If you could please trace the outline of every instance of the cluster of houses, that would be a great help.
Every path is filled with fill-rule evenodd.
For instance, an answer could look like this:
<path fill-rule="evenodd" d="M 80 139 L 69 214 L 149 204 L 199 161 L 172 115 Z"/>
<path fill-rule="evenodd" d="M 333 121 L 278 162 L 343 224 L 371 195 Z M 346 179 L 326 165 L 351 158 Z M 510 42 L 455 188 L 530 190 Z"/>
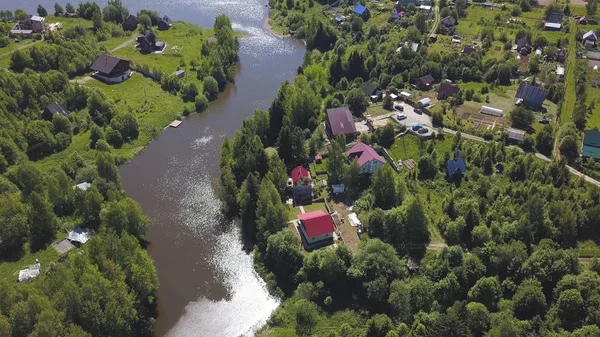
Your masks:
<path fill-rule="evenodd" d="M 397 0 L 393 8 L 391 14 L 391 19 L 396 20 L 403 18 L 406 14 L 407 9 L 410 4 L 414 4 L 419 10 L 419 11 L 424 12 L 431 16 L 433 15 L 432 8 L 432 0 Z"/>
<path fill-rule="evenodd" d="M 123 30 L 128 31 L 133 31 L 137 29 L 139 23 L 138 18 L 134 15 L 130 15 L 123 21 L 122 26 Z M 167 16 L 163 16 L 163 17 L 159 19 L 158 24 L 157 26 L 159 30 L 167 30 L 171 28 L 172 24 L 172 20 Z"/>

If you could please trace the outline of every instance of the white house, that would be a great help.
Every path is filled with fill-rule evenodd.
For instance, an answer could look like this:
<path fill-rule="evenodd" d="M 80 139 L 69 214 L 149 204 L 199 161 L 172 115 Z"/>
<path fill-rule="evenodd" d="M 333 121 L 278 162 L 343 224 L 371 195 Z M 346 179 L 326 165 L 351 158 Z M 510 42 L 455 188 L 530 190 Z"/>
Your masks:
<path fill-rule="evenodd" d="M 557 78 L 557 79 L 561 80 L 564 80 L 565 74 L 565 68 L 561 66 L 557 66 L 556 72 Z"/>
<path fill-rule="evenodd" d="M 308 245 L 313 245 L 322 244 L 328 241 L 333 241 L 334 225 L 330 215 L 321 210 L 311 212 L 297 215 L 300 223 L 300 230 Z"/>
<path fill-rule="evenodd" d="M 373 174 L 376 170 L 376 169 L 385 165 L 385 160 L 371 147 L 361 142 L 359 142 L 346 152 L 347 157 L 352 160 L 357 158 L 357 164 L 359 168 L 359 174 Z"/>

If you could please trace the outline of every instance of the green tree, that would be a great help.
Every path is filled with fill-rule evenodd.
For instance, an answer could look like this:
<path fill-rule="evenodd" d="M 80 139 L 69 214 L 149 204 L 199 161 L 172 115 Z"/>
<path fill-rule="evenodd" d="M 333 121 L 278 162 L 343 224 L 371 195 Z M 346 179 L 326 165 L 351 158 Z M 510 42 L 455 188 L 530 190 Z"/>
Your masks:
<path fill-rule="evenodd" d="M 597 10 L 597 0 L 591 0 L 587 2 L 586 7 L 586 12 L 588 16 L 592 16 L 592 17 L 596 14 Z"/>
<path fill-rule="evenodd" d="M 577 328 L 580 327 L 584 320 L 586 315 L 585 308 L 585 304 L 580 292 L 576 289 L 569 289 L 562 292 L 559 297 L 557 302 L 558 310 L 558 316 L 561 322 L 563 328 L 569 331 L 572 331 Z"/>
<path fill-rule="evenodd" d="M 552 150 L 554 145 L 554 131 L 551 125 L 547 124 L 536 136 L 536 147 L 539 152 L 547 156 L 551 155 Z"/>
<path fill-rule="evenodd" d="M 522 282 L 522 284 L 518 287 L 517 291 L 513 297 L 514 313 L 517 318 L 527 320 L 539 315 L 540 316 L 544 315 L 546 308 L 546 298 L 542 290 L 540 282 L 534 279 L 529 279 Z"/>
<path fill-rule="evenodd" d="M 205 76 L 203 83 L 204 95 L 211 101 L 215 100 L 217 98 L 219 91 L 219 86 L 217 80 L 211 76 L 207 76 L 206 78 Z"/>
<path fill-rule="evenodd" d="M 144 29 L 145 30 L 149 30 L 152 26 L 152 22 L 150 16 L 147 14 L 141 14 L 138 18 L 138 22 Z"/>
<path fill-rule="evenodd" d="M 42 17 L 46 17 L 48 14 L 47 10 L 40 4 L 37 7 L 37 14 Z"/>
<path fill-rule="evenodd" d="M 65 7 L 66 14 L 67 13 L 75 13 L 75 8 L 72 4 L 68 2 Z"/>
<path fill-rule="evenodd" d="M 2 193 L 0 196 L 0 253 L 4 256 L 10 256 L 10 254 L 16 254 L 20 253 L 28 235 L 28 218 L 26 206 L 19 200 L 18 194 L 14 193 Z"/>
<path fill-rule="evenodd" d="M 64 10 L 62 6 L 61 6 L 57 1 L 54 6 L 54 15 L 57 17 L 63 16 L 64 14 Z"/>
<path fill-rule="evenodd" d="M 474 336 L 482 336 L 488 331 L 490 322 L 490 315 L 486 307 L 480 303 L 472 302 L 467 304 L 466 308 L 467 314 L 466 321 L 467 319 L 467 324 Z"/>
<path fill-rule="evenodd" d="M 366 326 L 367 330 L 366 335 L 368 337 L 385 337 L 389 332 L 393 330 L 394 326 L 391 319 L 387 315 L 383 314 L 377 314 L 372 317 L 367 321 Z"/>
<path fill-rule="evenodd" d="M 500 297 L 501 293 L 501 287 L 499 282 L 496 277 L 485 277 L 478 280 L 473 287 L 469 290 L 468 295 L 468 300 L 474 302 L 478 302 L 486 306 L 487 309 L 493 311 L 496 309 L 497 302 Z"/>
<path fill-rule="evenodd" d="M 201 112 L 205 111 L 209 104 L 208 98 L 203 94 L 198 94 L 195 99 L 195 106 L 196 112 Z"/>
<path fill-rule="evenodd" d="M 331 147 L 329 149 L 329 155 L 327 163 L 328 181 L 330 185 L 343 183 L 344 174 L 345 154 L 345 142 L 346 144 L 345 136 L 342 134 L 336 139 L 331 143 Z"/>
<path fill-rule="evenodd" d="M 286 223 L 286 206 L 281 201 L 280 195 L 277 189 L 270 179 L 263 179 L 260 185 L 259 190 L 256 211 L 257 226 L 261 241 L 265 242 L 268 237 L 282 229 Z"/>
<path fill-rule="evenodd" d="M 374 199 L 374 206 L 384 209 L 389 209 L 397 205 L 396 195 L 397 197 L 395 178 L 395 174 L 393 170 L 390 166 L 386 165 L 385 166 L 378 168 L 375 172 L 372 179 L 372 188 Z"/>
<path fill-rule="evenodd" d="M 364 92 L 358 88 L 354 88 L 347 93 L 346 99 L 346 103 L 353 115 L 357 116 L 361 116 L 366 110 L 369 105 L 368 99 Z"/>
<path fill-rule="evenodd" d="M 317 323 L 318 315 L 318 311 L 316 306 L 314 303 L 304 299 L 302 299 L 295 303 L 296 313 L 296 334 L 303 336 L 307 336 L 311 335 Z"/>
<path fill-rule="evenodd" d="M 299 249 L 301 243 L 297 234 L 289 231 L 281 231 L 268 237 L 264 259 L 265 257 L 265 265 L 269 267 L 270 270 L 272 270 L 280 284 L 285 286 L 290 284 L 294 281 L 295 276 L 302 266 L 303 258 L 302 254 Z"/>
<path fill-rule="evenodd" d="M 534 116 L 532 111 L 523 106 L 519 106 L 512 111 L 510 117 L 513 128 L 514 127 L 526 130 L 529 130 L 534 120 Z"/>
<path fill-rule="evenodd" d="M 258 200 L 260 179 L 256 173 L 250 173 L 243 182 L 237 197 L 237 203 L 239 207 L 240 216 L 242 221 L 242 229 L 252 238 L 254 238 L 257 232 L 256 225 L 256 213 Z"/>
<path fill-rule="evenodd" d="M 437 173 L 437 166 L 431 155 L 426 154 L 420 157 L 417 165 L 419 170 L 419 178 L 422 179 L 430 179 L 434 178 Z"/>
<path fill-rule="evenodd" d="M 98 190 L 96 186 L 92 186 L 85 191 L 80 192 L 76 199 L 77 210 L 76 212 L 82 219 L 87 226 L 92 229 L 98 230 L 101 221 L 100 216 L 104 199 L 102 195 Z"/>
<path fill-rule="evenodd" d="M 428 228 L 428 218 L 425 214 L 422 204 L 418 197 L 412 199 L 408 204 L 406 210 L 406 218 L 404 226 L 405 243 L 410 246 L 419 246 L 428 244 L 430 241 L 430 236 Z"/>

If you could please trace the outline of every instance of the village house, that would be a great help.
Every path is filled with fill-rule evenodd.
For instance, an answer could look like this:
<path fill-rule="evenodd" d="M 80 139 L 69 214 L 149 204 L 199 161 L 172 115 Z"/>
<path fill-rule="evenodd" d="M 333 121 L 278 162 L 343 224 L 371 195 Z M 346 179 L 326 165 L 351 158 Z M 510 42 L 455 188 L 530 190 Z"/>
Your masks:
<path fill-rule="evenodd" d="M 292 170 L 291 175 L 292 182 L 294 186 L 303 181 L 303 180 L 310 179 L 310 174 L 308 170 L 302 166 L 297 166 Z"/>
<path fill-rule="evenodd" d="M 168 30 L 170 29 L 172 25 L 172 20 L 167 16 L 165 16 L 161 18 L 158 23 L 158 29 L 161 30 Z"/>
<path fill-rule="evenodd" d="M 376 169 L 385 165 L 385 160 L 370 146 L 361 142 L 359 142 L 351 148 L 346 152 L 346 156 L 351 160 L 357 159 L 357 164 L 359 168 L 359 174 L 366 174 L 370 175 L 374 173 Z"/>
<path fill-rule="evenodd" d="M 563 19 L 563 14 L 558 12 L 554 12 L 550 14 L 546 20 L 545 27 L 544 25 L 545 30 L 556 31 L 560 30 Z"/>
<path fill-rule="evenodd" d="M 89 68 L 95 72 L 93 75 L 96 78 L 108 83 L 119 83 L 124 81 L 131 77 L 130 61 L 111 56 L 105 54 L 101 54 L 94 63 L 94 64 Z"/>
<path fill-rule="evenodd" d="M 557 53 L 557 57 L 556 57 L 558 62 L 563 63 L 565 62 L 566 58 L 566 51 L 563 49 L 559 49 Z"/>
<path fill-rule="evenodd" d="M 360 17 L 364 20 L 368 20 L 369 16 L 370 16 L 369 9 L 363 5 L 357 3 L 357 4 L 354 5 L 354 9 L 353 10 L 354 14 Z"/>
<path fill-rule="evenodd" d="M 528 36 L 524 36 L 516 40 L 517 51 L 522 55 L 526 55 L 530 54 L 532 50 L 531 40 Z"/>
<path fill-rule="evenodd" d="M 122 24 L 122 26 L 123 30 L 128 31 L 133 31 L 136 29 L 137 29 L 138 24 L 138 20 L 136 16 L 132 15 L 129 15 Z"/>
<path fill-rule="evenodd" d="M 304 239 L 308 248 L 316 248 L 316 247 L 333 243 L 333 234 L 335 230 L 331 216 L 322 210 L 314 211 L 297 215 L 299 223 L 300 232 Z"/>
<path fill-rule="evenodd" d="M 29 15 L 27 19 L 17 22 L 17 23 L 10 32 L 11 35 L 18 36 L 30 36 L 33 34 L 40 34 L 44 32 L 46 28 L 46 23 L 45 18 L 40 16 L 34 15 Z"/>
<path fill-rule="evenodd" d="M 67 108 L 62 104 L 56 101 L 47 105 L 41 115 L 41 118 L 50 121 L 52 121 L 55 115 L 61 115 L 68 118 L 70 114 Z"/>
<path fill-rule="evenodd" d="M 185 71 L 180 69 L 181 70 L 177 70 L 171 74 L 178 78 L 184 78 L 185 76 Z"/>
<path fill-rule="evenodd" d="M 435 43 L 437 41 L 438 35 L 436 34 L 431 34 L 429 37 L 429 42 L 431 43 Z"/>
<path fill-rule="evenodd" d="M 588 20 L 586 16 L 583 16 L 579 18 L 579 24 L 583 25 L 587 25 L 588 24 Z"/>
<path fill-rule="evenodd" d="M 516 104 L 518 105 L 522 104 L 530 109 L 535 110 L 539 110 L 542 106 L 543 103 L 546 98 L 547 93 L 545 89 L 531 85 L 521 83 L 517 91 L 516 96 L 517 100 Z"/>
<path fill-rule="evenodd" d="M 556 71 L 556 75 L 558 80 L 564 80 L 565 74 L 565 68 L 561 66 L 557 66 Z"/>
<path fill-rule="evenodd" d="M 470 45 L 468 45 L 464 47 L 462 51 L 462 54 L 469 55 L 473 54 L 476 50 L 475 50 L 474 46 Z"/>
<path fill-rule="evenodd" d="M 592 158 L 596 160 L 600 160 L 600 132 L 595 130 L 585 130 L 584 133 L 581 155 L 585 158 Z"/>
<path fill-rule="evenodd" d="M 397 1 L 392 10 L 391 15 L 392 20 L 397 20 L 402 18 L 403 16 L 404 18 L 405 13 L 402 8 L 402 6 L 400 3 L 400 1 Z"/>
<path fill-rule="evenodd" d="M 583 43 L 585 47 L 596 47 L 597 37 L 594 31 L 592 30 L 591 30 L 589 31 L 583 35 L 582 39 L 582 43 Z"/>
<path fill-rule="evenodd" d="M 438 32 L 441 34 L 449 35 L 453 35 L 454 34 L 456 29 L 455 26 L 457 22 L 455 18 L 451 16 L 447 16 L 442 19 L 441 18 L 440 24 L 438 28 Z"/>
<path fill-rule="evenodd" d="M 335 108 L 327 109 L 326 114 L 326 132 L 330 138 L 334 138 L 341 134 L 345 134 L 347 141 L 355 138 L 358 133 L 351 113 L 348 107 L 341 107 L 339 108 Z"/>
<path fill-rule="evenodd" d="M 150 53 L 163 51 L 166 45 L 164 42 L 156 40 L 156 36 L 153 32 L 149 30 L 144 35 L 137 37 L 138 47 L 140 52 L 145 54 Z"/>
<path fill-rule="evenodd" d="M 429 90 L 431 87 L 435 82 L 435 79 L 431 76 L 433 75 L 428 74 L 428 75 L 423 76 L 418 79 L 416 84 L 418 89 L 423 90 Z"/>
<path fill-rule="evenodd" d="M 437 99 L 440 100 L 445 100 L 456 94 L 460 91 L 460 88 L 454 85 L 446 83 L 441 83 L 438 89 L 437 94 Z"/>
<path fill-rule="evenodd" d="M 461 176 L 465 174 L 466 172 L 466 168 L 464 160 L 460 156 L 458 151 L 455 151 L 453 159 L 448 160 L 446 164 L 447 164 L 447 176 L 450 177 Z"/>
<path fill-rule="evenodd" d="M 371 101 L 375 102 L 380 100 L 382 95 L 381 90 L 374 84 L 370 82 L 363 82 L 360 87 L 364 94 L 371 99 Z"/>

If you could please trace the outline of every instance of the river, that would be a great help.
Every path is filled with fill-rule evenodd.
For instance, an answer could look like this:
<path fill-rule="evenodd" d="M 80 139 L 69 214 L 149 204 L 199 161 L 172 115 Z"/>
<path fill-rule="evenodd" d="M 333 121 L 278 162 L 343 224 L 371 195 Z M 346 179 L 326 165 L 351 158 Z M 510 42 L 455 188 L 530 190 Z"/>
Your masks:
<path fill-rule="evenodd" d="M 212 181 L 219 176 L 218 162 L 221 143 L 224 137 L 232 138 L 244 118 L 251 116 L 255 108 L 267 109 L 276 95 L 280 82 L 293 79 L 304 53 L 304 45 L 292 39 L 274 36 L 264 29 L 267 0 L 161 0 L 157 1 L 123 0 L 132 13 L 144 8 L 154 10 L 175 20 L 181 20 L 207 27 L 212 27 L 216 15 L 225 14 L 231 18 L 234 28 L 249 35 L 240 40 L 240 58 L 235 83 L 228 86 L 204 113 L 189 116 L 178 129 L 167 129 L 140 154 L 120 169 L 123 185 L 127 195 L 137 201 L 151 221 L 145 238 L 150 242 L 149 249 L 157 269 L 160 285 L 158 293 L 158 315 L 154 336 L 195 337 L 199 336 L 230 337 L 250 334 L 262 325 L 280 302 L 268 294 L 264 283 L 253 269 L 252 256 L 243 251 L 239 230 L 232 222 L 224 219 L 219 212 L 219 204 L 212 187 Z M 0 0 L 0 9 L 22 8 L 33 13 L 39 2 L 51 13 L 55 0 L 42 0 L 17 4 L 14 0 Z M 102 8 L 106 3 L 98 2 Z"/>

